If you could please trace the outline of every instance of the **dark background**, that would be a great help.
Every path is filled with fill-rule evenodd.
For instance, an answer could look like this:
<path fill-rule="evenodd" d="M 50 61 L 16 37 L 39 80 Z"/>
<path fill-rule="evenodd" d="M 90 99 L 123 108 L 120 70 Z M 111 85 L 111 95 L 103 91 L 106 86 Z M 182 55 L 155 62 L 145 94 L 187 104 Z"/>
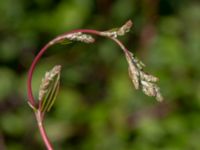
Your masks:
<path fill-rule="evenodd" d="M 31 62 L 42 46 L 57 35 L 76 28 L 88 28 L 100 30 L 105 30 L 120 26 L 129 19 L 133 20 L 134 26 L 130 33 L 121 39 L 129 49 L 139 57 L 146 65 L 146 71 L 160 78 L 159 85 L 165 98 L 164 102 L 160 103 L 153 98 L 146 96 L 140 91 L 135 90 L 128 76 L 127 63 L 120 48 L 114 43 L 108 39 L 98 38 L 96 44 L 73 43 L 66 45 L 62 44 L 54 46 L 45 54 L 34 72 L 33 87 L 36 98 L 39 86 L 44 73 L 57 64 L 62 64 L 61 85 L 59 94 L 52 110 L 47 115 L 45 122 L 48 134 L 56 149 L 83 150 L 200 150 L 200 66 L 200 3 L 196 0 L 83 0 L 0 0 L 0 7 L 0 133 L 0 150 L 41 150 L 45 148 L 42 142 L 32 110 L 27 106 L 27 92 L 26 88 L 27 72 Z"/>

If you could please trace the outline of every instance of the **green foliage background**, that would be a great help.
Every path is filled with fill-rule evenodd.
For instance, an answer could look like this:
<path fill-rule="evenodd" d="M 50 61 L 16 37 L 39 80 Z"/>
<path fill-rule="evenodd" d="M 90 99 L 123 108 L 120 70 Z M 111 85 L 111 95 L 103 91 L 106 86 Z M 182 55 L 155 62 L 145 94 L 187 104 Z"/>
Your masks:
<path fill-rule="evenodd" d="M 166 101 L 159 103 L 152 98 L 145 96 L 142 92 L 135 90 L 128 76 L 127 64 L 122 52 L 113 42 L 106 39 L 98 38 L 96 44 L 73 43 L 66 45 L 53 46 L 44 56 L 37 67 L 33 81 L 34 94 L 37 98 L 38 88 L 43 74 L 57 64 L 62 64 L 61 85 L 59 94 L 52 110 L 47 116 L 45 124 L 51 140 L 56 150 L 62 149 L 77 150 L 200 150 L 200 66 L 200 3 L 196 0 L 116 0 L 19 0 L 1 0 L 0 5 L 0 104 L 0 150 L 40 150 L 45 149 L 40 137 L 32 111 L 27 104 L 27 94 L 26 87 L 27 71 L 34 57 L 42 46 L 57 35 L 76 28 L 89 28 L 103 30 L 120 26 L 130 18 L 134 23 L 134 27 L 131 32 L 122 39 L 131 50 L 147 65 L 146 70 L 160 78 L 159 84 Z"/>

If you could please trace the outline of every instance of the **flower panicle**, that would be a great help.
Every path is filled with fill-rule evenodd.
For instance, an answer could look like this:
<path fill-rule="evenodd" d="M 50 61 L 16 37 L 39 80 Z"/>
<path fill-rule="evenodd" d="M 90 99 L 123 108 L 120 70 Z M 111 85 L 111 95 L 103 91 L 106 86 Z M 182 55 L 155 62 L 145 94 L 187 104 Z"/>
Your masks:
<path fill-rule="evenodd" d="M 162 101 L 163 99 L 162 94 L 160 92 L 160 88 L 155 84 L 158 80 L 158 78 L 154 76 L 143 71 L 143 67 L 145 66 L 142 62 L 135 57 L 133 55 L 130 51 L 126 51 L 125 54 L 129 67 L 128 66 L 129 74 L 129 75 L 136 89 L 141 89 L 146 95 L 155 97 L 157 100 L 158 101 Z"/>
<path fill-rule="evenodd" d="M 42 80 L 42 82 L 40 86 L 39 93 L 39 98 L 38 98 L 40 102 L 42 99 L 43 99 L 48 90 L 48 88 L 50 84 L 50 83 L 56 76 L 60 76 L 61 66 L 59 65 L 55 65 L 57 66 L 53 67 L 53 69 L 45 73 L 45 76 Z"/>
<path fill-rule="evenodd" d="M 87 43 L 93 43 L 95 40 L 92 36 L 88 34 L 84 34 L 81 32 L 77 32 L 75 33 L 71 33 L 66 35 L 65 38 L 73 41 L 77 41 Z"/>
<path fill-rule="evenodd" d="M 163 99 L 163 98 L 160 92 L 160 88 L 157 86 L 156 82 L 158 82 L 158 78 L 154 76 L 143 71 L 143 69 L 145 66 L 145 64 L 141 61 L 128 50 L 118 38 L 118 36 L 122 36 L 129 32 L 133 24 L 131 20 L 128 20 L 124 25 L 119 28 L 116 28 L 111 30 L 100 32 L 100 35 L 103 36 L 108 37 L 117 43 L 121 48 L 125 54 L 126 59 L 128 63 L 128 69 L 129 75 L 132 81 L 135 88 L 137 89 L 141 89 L 146 95 L 155 97 L 157 100 L 158 101 L 162 101 Z"/>
<path fill-rule="evenodd" d="M 128 33 L 133 25 L 132 21 L 130 20 L 128 20 L 124 25 L 117 30 L 117 34 L 118 36 L 122 36 L 126 34 L 124 33 Z"/>
<path fill-rule="evenodd" d="M 118 36 L 122 36 L 126 34 L 128 32 L 129 32 L 133 24 L 131 20 L 128 20 L 124 25 L 119 28 L 115 28 L 107 31 L 100 32 L 100 35 L 103 36 L 114 38 L 117 38 Z"/>

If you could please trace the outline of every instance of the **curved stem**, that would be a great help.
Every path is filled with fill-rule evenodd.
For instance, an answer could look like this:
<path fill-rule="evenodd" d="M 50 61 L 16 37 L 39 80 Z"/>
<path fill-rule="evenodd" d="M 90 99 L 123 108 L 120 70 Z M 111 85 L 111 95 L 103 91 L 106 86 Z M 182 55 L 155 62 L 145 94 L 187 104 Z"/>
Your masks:
<path fill-rule="evenodd" d="M 32 89 L 32 82 L 31 84 L 32 80 L 33 72 L 37 63 L 43 54 L 50 45 L 48 44 L 44 46 L 35 58 L 32 63 L 29 70 L 28 75 L 27 85 L 28 89 L 28 97 L 29 101 L 32 105 L 32 106 L 36 107 L 35 104 L 35 100 L 33 96 Z"/>
<path fill-rule="evenodd" d="M 45 45 L 36 56 L 33 61 L 30 67 L 28 74 L 27 86 L 28 88 L 27 87 L 28 93 L 28 99 L 30 103 L 33 107 L 37 108 L 35 99 L 34 98 L 32 91 L 32 79 L 33 73 L 35 69 L 35 67 L 38 62 L 46 50 L 51 46 L 64 39 L 65 39 L 66 35 L 73 33 L 80 32 L 93 34 L 100 35 L 100 32 L 95 30 L 83 29 L 80 29 L 76 30 L 63 34 L 59 36 L 58 36 Z"/>
<path fill-rule="evenodd" d="M 120 40 L 116 39 L 118 38 L 109 37 L 110 39 L 114 41 L 117 45 L 119 45 L 121 49 L 122 49 L 124 53 L 128 55 L 128 57 L 132 58 L 130 57 L 132 57 L 129 51 Z"/>
<path fill-rule="evenodd" d="M 51 144 L 50 140 L 49 140 L 44 127 L 43 125 L 43 121 L 44 115 L 38 108 L 38 106 L 36 106 L 36 102 L 33 95 L 32 88 L 32 81 L 33 73 L 35 69 L 36 65 L 44 53 L 49 47 L 66 38 L 66 35 L 73 33 L 80 32 L 89 33 L 99 35 L 100 32 L 95 30 L 83 29 L 78 29 L 80 30 L 75 30 L 58 36 L 46 44 L 39 52 L 34 59 L 30 67 L 28 74 L 27 87 L 28 93 L 28 97 L 29 103 L 30 103 L 32 108 L 36 108 L 35 116 L 36 116 L 37 121 L 41 136 L 48 150 L 53 150 L 53 148 Z"/>
<path fill-rule="evenodd" d="M 129 55 L 128 51 L 122 43 L 117 39 L 110 36 L 106 36 L 102 34 L 101 33 L 100 31 L 88 29 L 77 29 L 79 30 L 74 30 L 72 31 L 58 36 L 46 44 L 39 52 L 34 59 L 30 67 L 28 74 L 27 86 L 28 88 L 28 96 L 29 102 L 34 108 L 38 109 L 35 113 L 37 119 L 38 125 L 40 132 L 40 133 L 45 144 L 48 150 L 53 150 L 53 148 L 47 136 L 46 132 L 44 128 L 43 123 L 44 114 L 41 111 L 40 113 L 40 108 L 39 110 L 37 105 L 36 107 L 36 102 L 33 95 L 32 90 L 32 81 L 33 73 L 35 69 L 36 65 L 46 50 L 51 46 L 66 38 L 67 35 L 70 34 L 79 32 L 92 34 L 109 38 L 115 42 L 121 47 L 123 51 Z M 131 57 L 130 55 L 129 57 Z"/>

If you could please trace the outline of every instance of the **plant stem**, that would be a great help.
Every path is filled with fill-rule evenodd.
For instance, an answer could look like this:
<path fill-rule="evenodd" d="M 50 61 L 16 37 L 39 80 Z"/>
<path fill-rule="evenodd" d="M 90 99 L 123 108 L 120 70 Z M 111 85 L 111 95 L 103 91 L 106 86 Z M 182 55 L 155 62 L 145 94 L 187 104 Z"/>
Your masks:
<path fill-rule="evenodd" d="M 74 30 L 70 32 L 66 33 L 63 34 L 58 36 L 46 44 L 40 51 L 36 56 L 33 61 L 30 67 L 28 74 L 27 86 L 28 88 L 28 97 L 29 103 L 33 106 L 31 107 L 36 108 L 36 110 L 35 114 L 40 132 L 42 138 L 48 150 L 53 150 L 53 148 L 50 141 L 47 136 L 46 132 L 43 125 L 43 121 L 44 115 L 41 111 L 39 106 L 36 105 L 36 102 L 33 96 L 32 89 L 32 79 L 33 73 L 35 69 L 36 65 L 37 64 L 44 53 L 49 47 L 55 44 L 56 44 L 66 38 L 67 35 L 70 34 L 79 32 L 83 33 L 87 33 L 96 35 L 109 38 L 118 44 L 126 54 L 127 50 L 128 51 L 120 41 L 114 38 L 108 36 L 102 35 L 100 31 L 88 29 L 77 29 L 79 30 Z M 130 55 L 129 53 L 127 54 Z M 132 56 L 128 56 L 130 57 Z"/>
<path fill-rule="evenodd" d="M 35 115 L 37 120 L 38 127 L 43 141 L 44 142 L 47 149 L 48 150 L 53 150 L 53 148 L 49 139 L 48 138 L 47 133 L 46 135 L 46 131 L 43 124 L 43 119 L 41 115 L 41 113 L 42 112 L 38 111 L 34 113 L 36 114 Z"/>
<path fill-rule="evenodd" d="M 29 102 L 33 107 L 37 108 L 36 104 L 32 91 L 32 79 L 33 73 L 35 69 L 36 65 L 46 50 L 51 46 L 55 44 L 64 39 L 65 39 L 66 35 L 73 33 L 81 32 L 84 33 L 89 33 L 93 34 L 100 35 L 100 32 L 95 30 L 85 29 L 77 29 L 79 30 L 74 30 L 72 31 L 58 36 L 46 44 L 39 52 L 34 59 L 29 69 L 27 82 L 28 98 Z"/>
<path fill-rule="evenodd" d="M 51 144 L 50 140 L 49 140 L 44 127 L 43 125 L 43 121 L 44 115 L 36 104 L 36 102 L 33 95 L 32 90 L 32 81 L 33 73 L 35 69 L 36 65 L 37 64 L 44 53 L 49 47 L 55 44 L 64 39 L 65 39 L 66 35 L 73 33 L 80 32 L 85 33 L 89 33 L 99 35 L 100 32 L 95 30 L 83 29 L 78 29 L 80 30 L 75 30 L 58 36 L 46 44 L 39 52 L 34 59 L 30 67 L 28 74 L 27 86 L 28 94 L 28 100 L 32 107 L 36 109 L 35 114 L 37 121 L 38 126 L 42 139 L 45 144 L 47 149 L 49 150 L 53 150 L 52 144 Z"/>

